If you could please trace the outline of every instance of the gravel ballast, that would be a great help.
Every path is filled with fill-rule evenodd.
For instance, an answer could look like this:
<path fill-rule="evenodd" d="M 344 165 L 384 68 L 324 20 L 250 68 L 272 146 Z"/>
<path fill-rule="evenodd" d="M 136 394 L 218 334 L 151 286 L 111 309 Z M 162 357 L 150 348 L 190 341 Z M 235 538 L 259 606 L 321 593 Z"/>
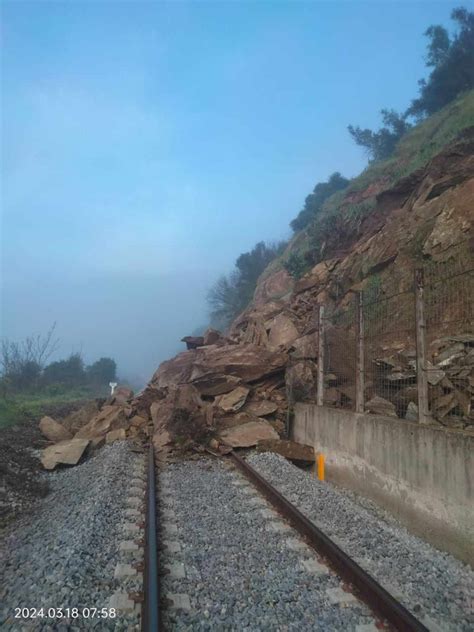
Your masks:
<path fill-rule="evenodd" d="M 281 456 L 271 453 L 249 455 L 248 462 L 302 512 L 317 525 L 381 584 L 398 599 L 432 631 L 466 632 L 474 629 L 474 573 L 471 568 L 447 553 L 441 552 L 419 538 L 411 534 L 393 518 L 377 508 L 373 503 L 351 492 L 314 478 L 307 472 L 296 467 Z"/>
<path fill-rule="evenodd" d="M 187 576 L 176 578 L 166 573 L 161 580 L 161 593 L 168 605 L 165 609 L 165 629 L 176 630 L 262 631 L 275 630 L 307 631 L 312 630 L 351 631 L 376 628 L 360 628 L 356 626 L 373 624 L 374 620 L 368 608 L 344 590 L 339 578 L 326 567 L 321 574 L 314 575 L 304 567 L 303 562 L 318 561 L 313 551 L 299 540 L 295 531 L 288 527 L 261 497 L 234 468 L 226 466 L 222 461 L 202 460 L 171 464 L 160 473 L 159 480 L 163 549 L 160 556 L 163 566 L 182 563 Z M 343 605 L 331 603 L 331 597 L 335 588 L 351 602 Z M 177 596 L 189 606 L 189 610 L 172 608 L 171 603 Z M 303 550 L 293 550 L 287 543 L 296 540 Z M 173 527 L 168 536 L 171 516 Z M 275 525 L 283 531 L 272 530 Z"/>
<path fill-rule="evenodd" d="M 109 620 L 96 616 L 85 619 L 82 615 L 83 608 L 109 609 L 109 599 L 117 585 L 113 575 L 118 559 L 118 545 L 123 536 L 124 509 L 130 472 L 140 458 L 126 442 L 117 442 L 103 448 L 92 457 L 80 465 L 46 474 L 50 489 L 48 496 L 38 503 L 33 514 L 21 518 L 4 533 L 0 547 L 0 629 L 17 630 L 83 630 L 87 629 L 108 630 L 132 630 L 129 619 L 121 615 Z M 28 620 L 15 617 L 15 607 L 33 609 L 63 609 L 63 618 L 36 617 Z M 78 608 L 81 613 L 77 618 L 66 619 L 65 608 Z"/>

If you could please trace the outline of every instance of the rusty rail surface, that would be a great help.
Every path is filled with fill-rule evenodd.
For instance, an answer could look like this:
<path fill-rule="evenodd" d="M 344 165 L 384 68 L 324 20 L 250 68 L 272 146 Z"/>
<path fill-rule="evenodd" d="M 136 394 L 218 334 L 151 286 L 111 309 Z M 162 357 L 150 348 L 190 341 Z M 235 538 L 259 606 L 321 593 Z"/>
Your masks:
<path fill-rule="evenodd" d="M 160 628 L 158 568 L 157 512 L 156 501 L 156 481 L 154 451 L 152 443 L 150 440 L 148 463 L 147 491 L 146 506 L 145 545 L 144 599 L 142 606 L 141 628 L 143 632 L 158 632 Z"/>
<path fill-rule="evenodd" d="M 306 539 L 313 549 L 323 556 L 340 577 L 354 587 L 356 595 L 370 607 L 373 611 L 386 620 L 397 630 L 401 632 L 429 632 L 427 628 L 418 620 L 399 602 L 395 599 L 312 522 L 307 518 L 241 457 L 232 452 L 229 456 L 234 463 L 242 472 L 273 505 L 298 533 Z"/>

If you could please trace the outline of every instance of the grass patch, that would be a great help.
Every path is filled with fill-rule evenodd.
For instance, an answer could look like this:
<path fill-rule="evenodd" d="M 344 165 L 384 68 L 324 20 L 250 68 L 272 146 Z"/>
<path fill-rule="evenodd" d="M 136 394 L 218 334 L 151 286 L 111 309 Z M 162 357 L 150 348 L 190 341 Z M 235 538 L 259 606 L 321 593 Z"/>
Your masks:
<path fill-rule="evenodd" d="M 372 183 L 379 181 L 385 181 L 387 188 L 391 186 L 399 179 L 407 176 L 425 165 L 444 147 L 456 139 L 462 131 L 474 125 L 474 91 L 469 91 L 438 112 L 416 126 L 401 138 L 392 157 L 384 161 L 371 164 L 357 177 L 349 185 L 347 192 L 354 192 L 363 190 Z"/>
<path fill-rule="evenodd" d="M 458 138 L 462 131 L 474 126 L 474 90 L 461 96 L 446 107 L 411 129 L 398 143 L 393 155 L 389 159 L 370 164 L 358 177 L 354 178 L 346 189 L 337 192 L 325 200 L 320 212 L 312 223 L 304 230 L 294 236 L 284 253 L 274 265 L 282 265 L 288 268 L 288 262 L 294 276 L 300 276 L 303 269 L 303 260 L 312 259 L 312 265 L 328 256 L 326 245 L 334 238 L 334 234 L 338 233 L 342 241 L 356 231 L 362 219 L 371 214 L 376 207 L 376 197 L 373 195 L 357 203 L 351 203 L 346 199 L 352 194 L 366 190 L 371 185 L 377 184 L 378 192 L 391 187 L 400 179 L 409 175 L 426 164 L 446 146 Z"/>
<path fill-rule="evenodd" d="M 108 389 L 97 390 L 85 387 L 78 387 L 68 390 L 60 386 L 52 386 L 38 392 L 25 392 L 6 395 L 0 397 L 0 427 L 6 427 L 30 420 L 36 420 L 55 409 L 64 406 L 99 397 L 106 397 L 109 393 Z"/>
<path fill-rule="evenodd" d="M 25 416 L 15 400 L 11 399 L 4 398 L 0 398 L 0 428 L 10 426 L 19 423 L 25 419 Z"/>

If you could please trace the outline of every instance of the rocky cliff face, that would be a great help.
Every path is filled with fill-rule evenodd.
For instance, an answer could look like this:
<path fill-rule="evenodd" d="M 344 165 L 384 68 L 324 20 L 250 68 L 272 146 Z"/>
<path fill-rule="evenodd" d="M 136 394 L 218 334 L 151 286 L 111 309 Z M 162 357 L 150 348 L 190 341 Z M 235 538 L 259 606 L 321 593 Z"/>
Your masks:
<path fill-rule="evenodd" d="M 428 262 L 445 263 L 454 259 L 466 268 L 472 263 L 472 222 L 474 203 L 474 130 L 465 133 L 459 141 L 446 148 L 425 166 L 388 188 L 381 183 L 370 183 L 367 188 L 357 193 L 357 201 L 376 192 L 376 202 L 370 213 L 356 223 L 348 218 L 345 226 L 335 233 L 325 246 L 325 258 L 299 280 L 292 279 L 284 269 L 272 266 L 269 272 L 263 274 L 255 292 L 254 301 L 233 323 L 226 337 L 213 334 L 187 342 L 193 348 L 162 364 L 135 405 L 141 406 L 139 414 L 151 420 L 156 444 L 161 446 L 173 441 L 183 444 L 206 443 L 216 450 L 219 444 L 234 445 L 250 445 L 261 439 L 270 439 L 284 432 L 287 410 L 288 383 L 300 398 L 314 399 L 318 353 L 315 335 L 315 306 L 322 304 L 334 310 L 346 308 L 353 301 L 355 293 L 373 286 L 375 277 L 378 297 L 403 293 L 413 285 L 413 269 Z M 394 335 L 382 351 L 387 358 L 406 350 L 404 369 L 386 362 L 392 378 L 400 373 L 409 382 L 403 385 L 416 394 L 413 384 L 413 362 L 409 357 L 415 343 L 413 334 L 403 331 L 401 336 Z M 462 357 L 468 359 L 464 367 L 466 390 L 470 400 L 472 392 L 472 348 L 474 336 L 463 341 Z M 375 411 L 393 414 L 398 405 L 386 400 L 381 403 L 375 387 L 369 395 Z M 466 297 L 456 295 L 450 305 L 451 315 L 465 306 Z M 404 413 L 410 406 L 409 393 L 402 402 Z M 440 353 L 452 343 L 440 342 L 436 352 Z M 470 406 L 465 408 L 465 422 L 472 420 Z M 403 299 L 399 299 L 397 308 L 399 316 L 403 313 Z M 355 202 L 353 192 L 342 204 Z M 441 326 L 431 334 L 446 335 Z M 354 396 L 346 389 L 346 402 Z"/>
<path fill-rule="evenodd" d="M 317 322 L 315 312 L 318 305 L 324 305 L 326 311 L 341 317 L 329 325 L 326 334 L 332 353 L 330 370 L 334 372 L 326 383 L 329 404 L 351 407 L 354 402 L 355 325 L 354 302 L 360 290 L 380 302 L 386 297 L 395 297 L 383 312 L 376 312 L 365 334 L 373 335 L 371 357 L 366 368 L 368 379 L 366 402 L 375 402 L 373 412 L 408 417 L 416 413 L 415 329 L 413 296 L 414 270 L 420 267 L 453 275 L 450 291 L 434 289 L 428 307 L 430 386 L 434 409 L 443 407 L 443 398 L 450 399 L 451 409 L 461 406 L 459 415 L 433 414 L 440 422 L 463 427 L 474 422 L 471 405 L 474 382 L 473 292 L 472 274 L 462 277 L 463 283 L 455 291 L 456 271 L 473 269 L 473 244 L 472 225 L 474 202 L 474 132 L 472 128 L 464 133 L 461 139 L 438 154 L 424 167 L 385 190 L 378 182 L 357 193 L 358 202 L 379 189 L 372 211 L 357 223 L 349 217 L 333 232 L 325 246 L 325 258 L 300 279 L 295 280 L 282 268 L 262 275 L 252 305 L 234 321 L 230 333 L 231 338 L 240 343 L 252 343 L 268 349 L 285 350 L 291 364 L 285 377 L 297 390 L 296 398 L 313 400 L 318 357 L 314 333 Z M 377 339 L 381 316 L 391 320 L 390 331 Z M 464 347 L 451 354 L 453 361 L 442 367 L 437 366 L 455 345 Z M 389 384 L 380 402 L 380 373 Z M 342 206 L 352 203 L 355 197 L 353 193 L 340 202 Z M 443 374 L 436 383 L 436 368 L 444 370 Z"/>
<path fill-rule="evenodd" d="M 367 288 L 376 275 L 380 295 L 390 295 L 405 291 L 413 283 L 413 269 L 429 261 L 446 262 L 454 257 L 468 265 L 472 260 L 472 228 L 474 193 L 474 129 L 464 135 L 464 139 L 441 152 L 426 166 L 376 196 L 376 206 L 359 224 L 348 219 L 340 232 L 334 231 L 331 240 L 326 246 L 326 258 L 296 282 L 285 270 L 280 269 L 264 277 L 257 287 L 253 304 L 233 322 L 231 333 L 232 339 L 241 340 L 255 338 L 272 346 L 287 342 L 310 329 L 315 304 L 344 306 L 353 293 Z M 358 194 L 358 200 L 374 193 L 372 184 Z"/>
<path fill-rule="evenodd" d="M 153 436 L 154 445 L 163 452 L 190 448 L 222 452 L 236 446 L 250 446 L 260 442 L 273 442 L 285 433 L 289 391 L 293 399 L 315 399 L 318 356 L 315 310 L 319 304 L 334 313 L 349 313 L 357 292 L 377 290 L 377 298 L 395 295 L 394 308 L 386 317 L 397 325 L 414 308 L 410 291 L 414 269 L 423 264 L 449 265 L 453 260 L 464 269 L 472 268 L 472 223 L 474 203 L 474 130 L 470 130 L 457 142 L 445 148 L 425 166 L 389 187 L 381 181 L 369 183 L 366 188 L 343 198 L 342 206 L 377 195 L 369 213 L 356 221 L 348 215 L 327 240 L 324 259 L 297 281 L 274 263 L 260 278 L 252 304 L 235 320 L 226 336 L 210 329 L 203 337 L 184 339 L 189 349 L 161 364 L 142 393 L 123 402 L 110 402 L 76 435 L 98 445 L 103 438 Z M 430 334 L 432 369 L 430 377 L 434 409 L 441 423 L 452 423 L 453 418 L 461 419 L 463 427 L 474 422 L 471 406 L 474 383 L 474 332 L 465 330 L 469 321 L 472 329 L 472 273 L 469 297 L 454 291 L 442 311 L 449 310 L 449 317 L 432 322 Z M 393 326 L 371 362 L 378 367 L 378 377 L 369 373 L 366 410 L 407 418 L 416 413 L 416 366 L 413 358 L 415 329 Z M 351 407 L 354 402 L 354 385 L 347 374 L 355 369 L 344 355 L 333 354 L 330 370 L 326 375 L 326 403 Z M 334 335 L 344 347 L 355 349 L 354 319 L 349 323 L 337 325 L 327 331 L 328 341 Z M 391 383 L 394 397 L 380 397 L 379 383 Z M 452 323 L 458 323 L 461 331 L 453 331 Z M 446 414 L 455 410 L 459 413 L 455 418 Z"/>

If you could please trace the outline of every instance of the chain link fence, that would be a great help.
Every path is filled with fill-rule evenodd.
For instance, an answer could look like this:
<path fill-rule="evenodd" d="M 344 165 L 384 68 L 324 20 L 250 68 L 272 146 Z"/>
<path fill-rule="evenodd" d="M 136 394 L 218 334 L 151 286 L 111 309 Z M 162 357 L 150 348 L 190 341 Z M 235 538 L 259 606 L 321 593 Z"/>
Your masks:
<path fill-rule="evenodd" d="M 323 358 L 324 372 L 323 381 L 324 385 L 323 404 L 327 406 L 334 406 L 350 410 L 355 410 L 356 400 L 356 357 L 357 353 L 356 328 L 356 317 L 357 313 L 356 296 L 353 296 L 349 304 L 343 309 L 324 311 L 324 353 Z"/>
<path fill-rule="evenodd" d="M 468 256 L 441 263 L 430 263 L 415 272 L 407 290 L 391 296 L 380 296 L 380 290 L 353 294 L 343 307 L 329 309 L 322 305 L 315 313 L 312 334 L 305 336 L 291 368 L 292 401 L 312 401 L 321 405 L 400 418 L 429 424 L 436 420 L 446 425 L 463 428 L 474 423 L 474 269 Z"/>
<path fill-rule="evenodd" d="M 474 268 L 469 268 L 461 260 L 451 260 L 446 263 L 427 266 L 424 271 L 424 278 L 427 356 L 426 364 L 429 412 L 437 420 L 452 426 L 462 427 L 467 423 L 474 423 L 474 410 L 473 406 L 474 382 Z"/>
<path fill-rule="evenodd" d="M 396 295 L 373 301 L 362 301 L 363 324 L 364 337 L 363 341 L 364 363 L 364 408 L 369 412 L 417 420 L 417 393 L 415 303 L 413 289 Z"/>

